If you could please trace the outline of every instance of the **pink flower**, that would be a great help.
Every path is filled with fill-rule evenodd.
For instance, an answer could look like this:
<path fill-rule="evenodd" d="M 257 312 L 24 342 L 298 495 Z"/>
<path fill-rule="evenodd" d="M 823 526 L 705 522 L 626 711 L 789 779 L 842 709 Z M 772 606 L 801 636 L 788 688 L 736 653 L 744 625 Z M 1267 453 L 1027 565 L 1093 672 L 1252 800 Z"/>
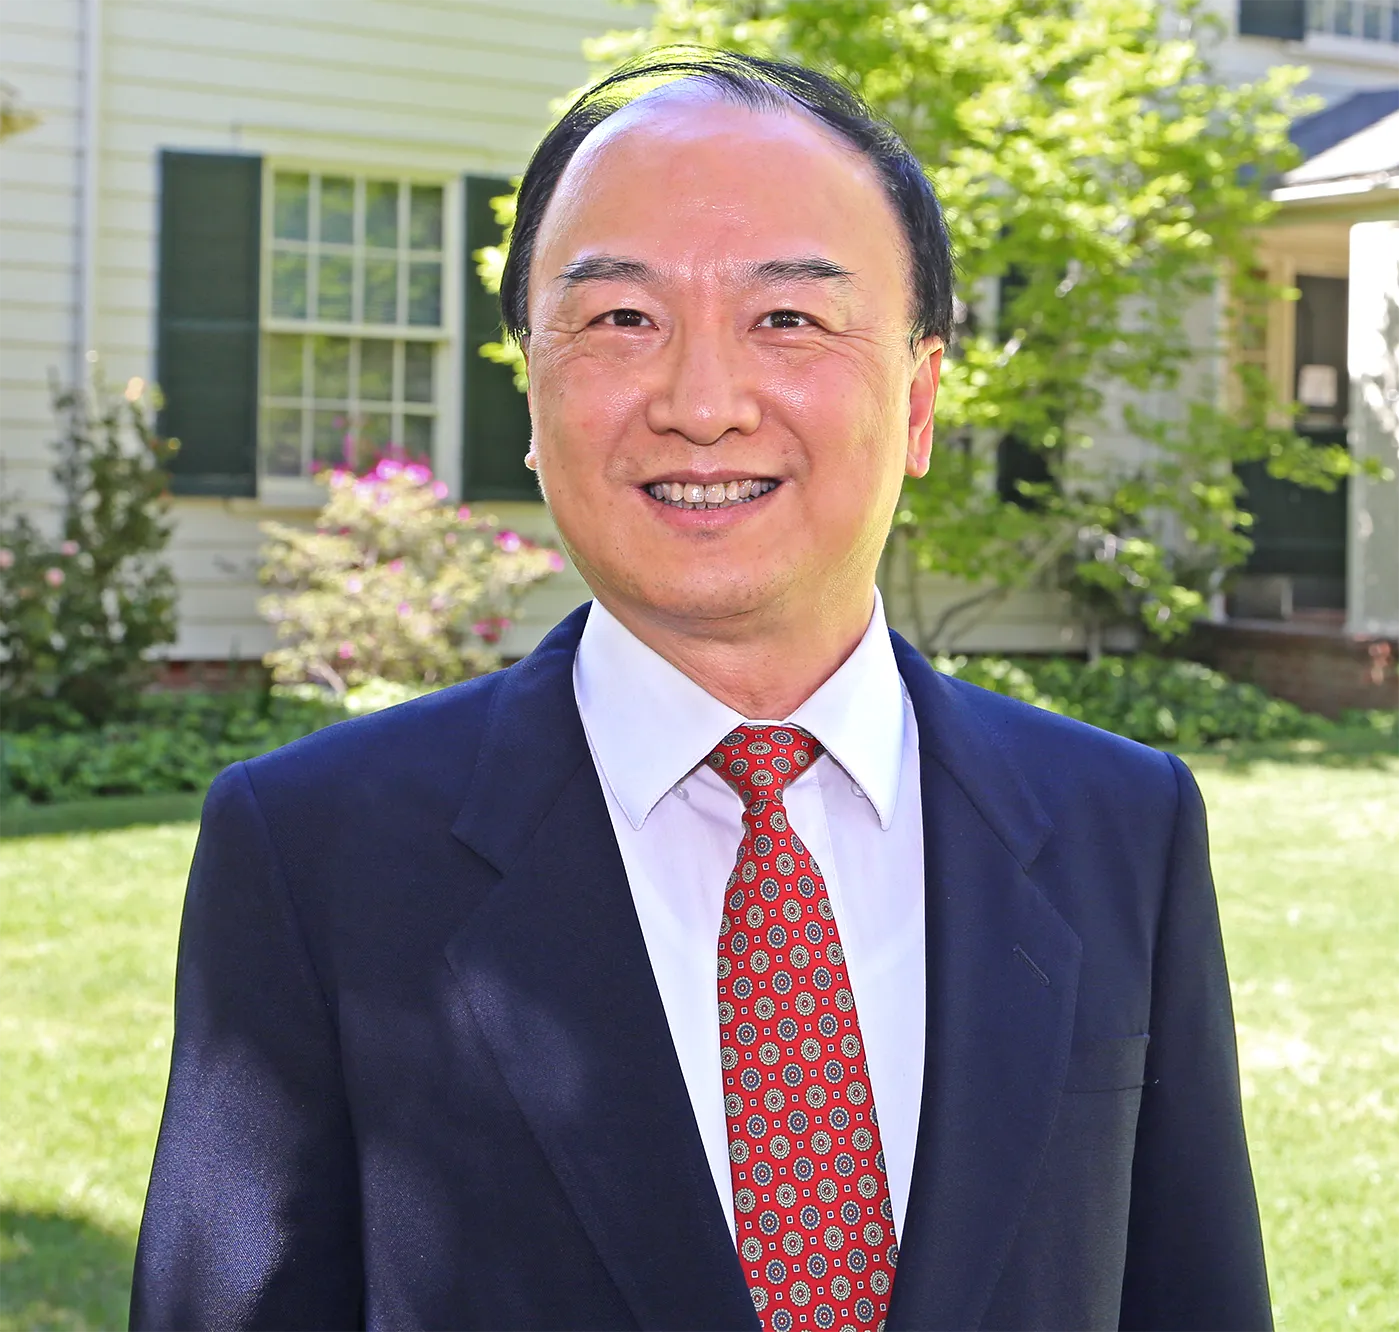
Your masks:
<path fill-rule="evenodd" d="M 489 644 L 497 643 L 510 622 L 507 618 L 496 616 L 477 621 L 472 627 L 474 632 L 484 641 Z"/>
<path fill-rule="evenodd" d="M 397 606 L 397 613 L 400 618 L 407 618 L 412 612 L 412 607 L 410 603 L 406 601 L 401 601 Z"/>
<path fill-rule="evenodd" d="M 470 520 L 471 516 L 471 509 L 465 505 L 461 505 L 457 511 L 457 518 L 462 521 Z"/>
<path fill-rule="evenodd" d="M 554 572 L 561 572 L 565 566 L 565 561 L 562 555 L 556 551 L 550 551 L 548 557 L 549 568 Z"/>
<path fill-rule="evenodd" d="M 80 549 L 77 542 L 70 540 L 65 540 L 60 547 L 60 553 L 66 557 L 71 557 L 77 555 Z"/>
<path fill-rule="evenodd" d="M 495 539 L 497 547 L 502 551 L 508 553 L 516 553 L 523 547 L 523 541 L 517 533 L 508 530 L 498 533 Z"/>
<path fill-rule="evenodd" d="M 458 539 L 456 533 L 448 531 L 444 536 L 443 541 L 445 546 L 449 547 L 455 547 Z"/>
<path fill-rule="evenodd" d="M 432 489 L 434 496 L 439 499 L 445 499 L 448 494 L 448 485 L 443 481 L 439 480 L 433 483 Z"/>
<path fill-rule="evenodd" d="M 413 484 L 424 485 L 432 480 L 432 473 L 429 468 L 419 463 L 412 463 L 403 469 L 403 473 Z"/>
<path fill-rule="evenodd" d="M 62 586 L 66 578 L 64 571 L 58 568 L 54 567 L 47 570 L 44 575 L 45 580 L 51 587 L 56 588 Z"/>
<path fill-rule="evenodd" d="M 383 458 L 377 463 L 372 475 L 381 480 L 395 478 L 405 470 L 401 463 L 391 458 Z"/>
<path fill-rule="evenodd" d="M 353 645 L 347 641 L 342 641 L 339 646 L 337 654 L 338 658 L 342 660 L 347 660 L 353 657 L 354 653 Z"/>
<path fill-rule="evenodd" d="M 396 574 L 402 572 L 404 567 L 404 563 L 402 559 L 395 559 L 389 563 L 387 567 L 389 571 Z"/>
<path fill-rule="evenodd" d="M 351 595 L 357 595 L 362 591 L 363 585 L 361 578 L 353 577 L 346 580 L 345 587 L 346 592 Z"/>
<path fill-rule="evenodd" d="M 0 548 L 0 569 L 7 569 L 12 568 L 15 562 L 15 558 L 13 552 L 6 548 Z"/>

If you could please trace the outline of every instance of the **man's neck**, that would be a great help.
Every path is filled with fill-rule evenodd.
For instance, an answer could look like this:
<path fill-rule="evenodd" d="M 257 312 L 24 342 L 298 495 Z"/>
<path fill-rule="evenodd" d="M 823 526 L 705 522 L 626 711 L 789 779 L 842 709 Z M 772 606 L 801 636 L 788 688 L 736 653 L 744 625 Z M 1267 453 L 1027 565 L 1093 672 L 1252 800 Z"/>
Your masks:
<path fill-rule="evenodd" d="M 767 615 L 722 621 L 680 622 L 664 620 L 602 595 L 598 598 L 615 618 L 637 638 L 715 698 L 751 720 L 782 720 L 791 714 L 842 666 L 862 640 L 873 614 L 874 593 L 872 586 L 862 599 L 851 599 L 848 605 L 800 615 Z"/>

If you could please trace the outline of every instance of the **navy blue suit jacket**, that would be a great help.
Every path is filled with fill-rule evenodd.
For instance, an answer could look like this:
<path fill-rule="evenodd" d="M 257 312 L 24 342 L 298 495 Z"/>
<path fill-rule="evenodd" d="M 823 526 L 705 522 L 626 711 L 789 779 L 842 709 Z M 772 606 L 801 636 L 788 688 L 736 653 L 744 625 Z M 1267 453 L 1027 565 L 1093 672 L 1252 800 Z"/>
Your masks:
<path fill-rule="evenodd" d="M 137 1255 L 132 1317 L 135 1328 L 757 1328 L 757 1322 L 704 1153 L 573 694 L 571 668 L 587 609 L 580 609 L 520 665 L 386 712 L 340 725 L 223 773 L 210 791 L 188 890 L 180 946 L 171 1080 Z M 918 719 L 926 852 L 927 1056 L 912 1186 L 888 1324 L 894 1328 L 1265 1328 L 1270 1318 L 1256 1206 L 1242 1125 L 1230 1003 L 1198 790 L 1179 760 L 938 675 L 897 635 L 894 649 Z"/>

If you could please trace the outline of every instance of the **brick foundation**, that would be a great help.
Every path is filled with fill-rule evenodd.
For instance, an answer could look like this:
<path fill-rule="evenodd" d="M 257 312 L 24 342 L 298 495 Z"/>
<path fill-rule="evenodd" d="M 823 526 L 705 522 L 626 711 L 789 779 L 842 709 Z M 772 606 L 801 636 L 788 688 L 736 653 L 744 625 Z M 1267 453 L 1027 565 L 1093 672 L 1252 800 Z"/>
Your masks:
<path fill-rule="evenodd" d="M 1280 621 L 1238 620 L 1198 625 L 1182 653 L 1238 680 L 1252 682 L 1272 694 L 1291 701 L 1304 709 L 1334 718 L 1349 709 L 1399 709 L 1399 643 L 1396 639 L 1347 633 L 1339 622 L 1327 616 Z"/>
<path fill-rule="evenodd" d="M 220 693 L 236 689 L 261 690 L 267 688 L 271 675 L 261 662 L 252 660 L 239 662 L 166 660 L 158 663 L 150 688 L 163 691 Z"/>

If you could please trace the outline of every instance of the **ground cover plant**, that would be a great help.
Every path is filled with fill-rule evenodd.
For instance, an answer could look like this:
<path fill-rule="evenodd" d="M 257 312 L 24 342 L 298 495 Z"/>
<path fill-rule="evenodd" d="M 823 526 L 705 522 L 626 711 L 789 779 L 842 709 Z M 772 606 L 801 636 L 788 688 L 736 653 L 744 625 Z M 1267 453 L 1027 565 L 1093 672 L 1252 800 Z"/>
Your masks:
<path fill-rule="evenodd" d="M 1373 730 L 1187 754 L 1210 806 L 1214 862 L 1234 983 L 1246 1104 L 1278 1320 L 1282 1332 L 1377 1330 L 1392 1325 L 1393 1293 L 1399 1286 L 1399 1201 L 1390 1184 L 1399 1173 L 1399 1047 L 1391 1021 L 1399 1000 L 1392 941 L 1399 936 L 1399 899 L 1391 884 L 1399 853 L 1399 759 L 1392 740 Z M 0 1332 L 124 1326 L 131 1259 L 168 1060 L 174 953 L 181 896 L 196 825 L 187 821 L 147 827 L 0 840 L 0 1057 L 7 1075 L 0 1083 L 0 1214 Z M 123 802 L 68 808 L 72 821 Z"/>
<path fill-rule="evenodd" d="M 424 687 L 371 678 L 338 695 L 324 686 L 306 685 L 224 694 L 153 694 L 140 697 L 127 718 L 94 730 L 67 731 L 49 726 L 18 734 L 0 734 L 0 808 L 18 802 L 39 805 L 104 796 L 167 795 L 202 792 L 219 770 L 351 715 L 391 705 L 423 691 Z M 936 657 L 937 668 L 976 684 L 1150 744 L 1190 745 L 1321 736 L 1335 729 L 1330 723 L 1197 663 L 1140 653 L 1134 657 L 1104 657 L 1092 662 L 1071 658 Z"/>

